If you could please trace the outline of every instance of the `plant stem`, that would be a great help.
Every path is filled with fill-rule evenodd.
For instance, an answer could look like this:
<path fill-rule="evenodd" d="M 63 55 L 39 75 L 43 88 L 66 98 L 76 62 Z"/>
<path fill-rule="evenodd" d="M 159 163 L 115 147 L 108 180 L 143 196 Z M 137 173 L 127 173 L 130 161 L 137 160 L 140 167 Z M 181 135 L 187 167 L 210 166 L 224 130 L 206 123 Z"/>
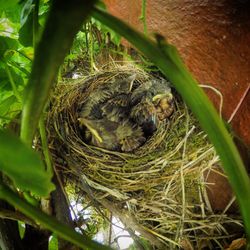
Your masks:
<path fill-rule="evenodd" d="M 94 45 L 93 38 L 92 29 L 92 25 L 91 21 L 88 23 L 89 27 L 89 45 L 90 61 L 90 69 L 91 73 L 93 73 L 94 67 Z"/>
<path fill-rule="evenodd" d="M 12 87 L 13 92 L 17 100 L 21 103 L 22 103 L 22 99 L 19 93 L 18 92 L 17 88 L 11 73 L 8 65 L 6 61 L 5 64 L 5 68 L 10 82 Z"/>
<path fill-rule="evenodd" d="M 143 30 L 145 35 L 147 35 L 148 31 L 147 33 L 147 29 L 146 14 L 146 4 L 147 0 L 142 0 L 142 4 L 141 15 L 139 19 L 142 21 L 143 25 Z"/>
<path fill-rule="evenodd" d="M 33 47 L 35 50 L 38 41 L 38 37 L 39 25 L 38 17 L 39 13 L 39 2 L 40 2 L 39 0 L 35 0 L 35 6 L 33 12 Z"/>
<path fill-rule="evenodd" d="M 49 151 L 48 146 L 46 132 L 45 122 L 44 115 L 42 115 L 39 122 L 39 128 L 41 139 L 42 145 L 42 149 L 44 156 L 45 162 L 47 167 L 47 171 L 52 178 L 53 174 L 53 169 L 52 165 Z"/>

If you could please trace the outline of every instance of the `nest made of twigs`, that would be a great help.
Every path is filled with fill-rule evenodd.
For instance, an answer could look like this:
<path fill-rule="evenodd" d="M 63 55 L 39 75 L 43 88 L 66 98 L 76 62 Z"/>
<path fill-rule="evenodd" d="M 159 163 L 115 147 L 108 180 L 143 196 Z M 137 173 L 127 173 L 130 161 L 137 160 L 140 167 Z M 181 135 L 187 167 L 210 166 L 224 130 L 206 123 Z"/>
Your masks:
<path fill-rule="evenodd" d="M 98 85 L 117 75 L 124 76 L 136 73 L 138 83 L 142 82 L 149 78 L 148 74 L 136 67 L 117 67 L 111 70 L 94 74 L 85 79 L 70 83 L 61 84 L 56 88 L 55 93 L 51 101 L 51 107 L 48 117 L 48 123 L 50 147 L 54 157 L 55 164 L 60 171 L 86 195 L 103 207 L 109 210 L 123 222 L 126 227 L 137 231 L 159 249 L 174 249 L 181 246 L 185 249 L 200 249 L 205 246 L 211 249 L 219 248 L 228 243 L 234 235 L 227 231 L 227 225 L 233 223 L 241 225 L 241 221 L 230 217 L 225 213 L 214 215 L 206 195 L 206 182 L 203 173 L 220 162 L 213 147 L 209 142 L 206 135 L 199 126 L 196 120 L 181 99 L 176 97 L 175 110 L 171 117 L 139 148 L 132 153 L 126 153 L 116 152 L 88 145 L 83 141 L 77 120 L 79 115 L 78 111 L 91 91 Z"/>

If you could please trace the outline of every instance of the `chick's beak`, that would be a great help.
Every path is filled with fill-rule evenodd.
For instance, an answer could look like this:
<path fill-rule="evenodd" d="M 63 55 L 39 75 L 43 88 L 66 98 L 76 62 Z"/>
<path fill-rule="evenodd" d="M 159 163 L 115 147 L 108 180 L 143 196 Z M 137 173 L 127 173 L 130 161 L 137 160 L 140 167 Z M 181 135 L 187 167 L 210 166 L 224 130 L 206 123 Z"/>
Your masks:
<path fill-rule="evenodd" d="M 81 125 L 83 125 L 89 129 L 89 130 L 94 137 L 101 143 L 103 142 L 103 141 L 100 135 L 96 129 L 94 129 L 94 127 L 93 122 L 87 119 L 83 118 L 78 118 L 78 122 L 79 121 Z"/>
<path fill-rule="evenodd" d="M 173 95 L 170 93 L 166 93 L 162 94 L 159 94 L 155 95 L 152 99 L 153 102 L 157 104 L 158 102 L 159 104 L 159 101 L 166 98 L 169 104 L 170 103 L 171 103 L 173 99 Z"/>
<path fill-rule="evenodd" d="M 133 74 L 133 75 L 129 77 L 130 82 L 129 87 L 129 91 L 130 93 L 133 87 L 134 81 L 136 80 L 137 74 Z"/>

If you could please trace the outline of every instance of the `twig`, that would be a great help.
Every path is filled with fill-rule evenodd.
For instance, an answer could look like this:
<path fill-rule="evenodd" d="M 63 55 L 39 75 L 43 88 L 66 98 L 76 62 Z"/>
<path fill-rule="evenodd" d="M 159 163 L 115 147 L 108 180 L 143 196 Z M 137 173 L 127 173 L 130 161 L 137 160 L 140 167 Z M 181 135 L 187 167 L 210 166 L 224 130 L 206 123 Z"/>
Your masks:
<path fill-rule="evenodd" d="M 208 85 L 200 84 L 199 86 L 203 88 L 205 88 L 213 90 L 220 98 L 219 113 L 220 117 L 222 117 L 223 100 L 223 96 L 221 92 L 219 90 L 212 86 Z"/>
<path fill-rule="evenodd" d="M 228 123 L 231 123 L 233 119 L 238 111 L 244 100 L 248 93 L 250 88 L 250 83 L 249 85 L 243 94 L 234 110 L 231 115 L 229 119 L 228 118 Z"/>
<path fill-rule="evenodd" d="M 109 236 L 108 241 L 109 247 L 111 245 L 112 235 L 112 223 L 111 224 L 110 222 L 109 231 Z M 113 218 L 112 213 L 113 212 L 110 212 L 110 216 L 109 220 L 112 222 L 112 216 Z"/>
<path fill-rule="evenodd" d="M 146 4 L 147 0 L 142 0 L 141 16 L 138 18 L 141 20 L 143 24 L 143 31 L 146 36 L 147 34 L 147 30 L 146 15 Z"/>
<path fill-rule="evenodd" d="M 17 221 L 21 221 L 36 228 L 38 228 L 38 226 L 34 221 L 23 214 L 17 211 L 12 211 L 5 209 L 1 209 L 0 212 L 0 218 L 5 219 L 7 219 Z"/>

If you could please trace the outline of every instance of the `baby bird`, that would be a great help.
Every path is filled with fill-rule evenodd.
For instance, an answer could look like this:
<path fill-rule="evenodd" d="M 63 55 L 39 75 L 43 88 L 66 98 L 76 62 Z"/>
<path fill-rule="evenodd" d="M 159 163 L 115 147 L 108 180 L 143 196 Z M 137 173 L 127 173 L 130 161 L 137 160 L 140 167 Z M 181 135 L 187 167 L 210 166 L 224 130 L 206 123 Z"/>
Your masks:
<path fill-rule="evenodd" d="M 131 104 L 133 107 L 130 115 L 133 120 L 142 127 L 145 134 L 148 135 L 152 135 L 157 128 L 160 122 L 169 117 L 172 113 L 174 108 L 173 103 L 173 97 L 171 93 L 171 89 L 168 82 L 163 79 L 151 79 L 140 85 L 137 89 L 134 90 L 131 96 Z"/>
<path fill-rule="evenodd" d="M 91 145 L 110 150 L 124 152 L 132 152 L 143 144 L 149 136 L 155 132 L 161 122 L 170 116 L 173 111 L 173 98 L 169 84 L 166 80 L 153 78 L 141 84 L 136 80 L 136 74 L 127 77 L 118 75 L 111 78 L 107 83 L 101 84 L 92 91 L 83 105 L 79 120 L 80 126 L 84 132 L 84 141 Z"/>
<path fill-rule="evenodd" d="M 129 114 L 130 96 L 129 94 L 120 94 L 110 99 L 105 103 L 103 104 L 101 108 L 103 115 L 103 116 L 112 121 L 114 121 L 118 122 L 123 120 L 127 118 Z"/>
<path fill-rule="evenodd" d="M 133 75 L 123 79 L 118 79 L 114 77 L 111 81 L 104 84 L 100 85 L 94 90 L 91 92 L 84 104 L 81 111 L 80 117 L 88 118 L 93 119 L 99 119 L 103 117 L 103 110 L 105 113 L 105 109 L 104 105 L 108 100 L 110 105 L 111 104 L 113 100 L 114 104 L 116 104 L 120 102 L 124 107 L 123 100 L 124 100 L 128 99 L 126 95 L 130 93 L 133 86 L 133 84 L 136 78 L 136 74 L 133 74 Z"/>
<path fill-rule="evenodd" d="M 132 89 L 134 82 L 136 79 L 136 74 L 133 74 L 133 75 L 120 79 L 113 78 L 113 81 L 109 84 L 110 86 L 110 88 L 113 93 L 126 94 L 130 93 Z"/>
<path fill-rule="evenodd" d="M 161 95 L 157 95 L 153 98 L 153 102 L 156 108 L 156 110 L 157 116 L 160 121 L 162 121 L 170 116 L 173 112 L 174 111 L 173 96 L 171 93 L 166 93 Z"/>
<path fill-rule="evenodd" d="M 115 122 L 110 121 L 101 119 L 102 120 L 92 120 L 84 118 L 79 118 L 78 121 L 79 121 L 81 126 L 85 126 L 86 129 L 84 139 L 91 145 L 111 150 L 119 151 L 119 145 L 115 132 L 116 129 L 118 124 Z"/>
<path fill-rule="evenodd" d="M 143 98 L 143 100 L 136 105 L 132 107 L 130 114 L 130 116 L 135 123 L 142 127 L 143 131 L 147 137 L 148 136 L 149 136 L 153 134 L 153 133 L 157 128 L 158 122 L 156 116 L 157 113 L 154 105 L 152 102 L 145 98 Z"/>
<path fill-rule="evenodd" d="M 137 126 L 138 125 L 133 124 L 127 120 L 124 120 L 123 122 L 118 125 L 116 132 L 117 138 L 119 142 L 121 147 L 121 151 L 126 152 L 130 152 L 134 150 L 143 144 L 146 140 L 146 138 L 145 138 L 142 130 L 141 127 Z"/>
<path fill-rule="evenodd" d="M 88 141 L 91 145 L 110 150 L 117 151 L 130 152 L 141 145 L 145 140 L 142 130 L 138 127 L 134 126 L 132 123 L 125 119 L 122 123 L 111 121 L 106 119 L 96 120 L 90 120 L 83 118 L 79 118 L 79 123 L 80 121 L 81 126 L 85 126 L 87 128 L 85 134 L 85 141 Z"/>

